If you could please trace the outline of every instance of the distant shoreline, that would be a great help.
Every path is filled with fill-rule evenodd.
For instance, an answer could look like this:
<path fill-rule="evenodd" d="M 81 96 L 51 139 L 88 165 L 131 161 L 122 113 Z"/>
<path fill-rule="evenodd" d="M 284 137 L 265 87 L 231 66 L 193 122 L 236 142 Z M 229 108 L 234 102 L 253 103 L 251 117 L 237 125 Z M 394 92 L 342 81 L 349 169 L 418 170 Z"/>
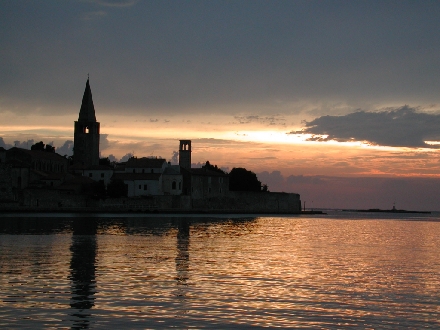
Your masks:
<path fill-rule="evenodd" d="M 429 214 L 432 212 L 428 211 L 421 211 L 405 210 L 401 210 L 393 209 L 389 210 L 377 209 L 358 209 L 354 210 L 348 209 L 344 209 L 341 211 L 348 212 L 363 212 L 382 213 L 408 213 L 425 214 Z"/>

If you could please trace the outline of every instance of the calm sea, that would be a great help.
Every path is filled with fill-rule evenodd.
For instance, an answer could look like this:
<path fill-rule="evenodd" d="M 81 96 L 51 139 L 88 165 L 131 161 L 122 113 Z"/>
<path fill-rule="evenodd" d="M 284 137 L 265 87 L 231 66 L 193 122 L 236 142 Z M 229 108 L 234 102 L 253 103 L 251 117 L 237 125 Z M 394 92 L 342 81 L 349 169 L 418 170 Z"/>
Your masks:
<path fill-rule="evenodd" d="M 328 215 L 310 216 L 166 216 L 112 215 L 86 216 L 42 214 L 32 216 L 0 214 L 0 328 L 41 329 L 128 329 L 193 328 L 235 329 L 269 327 L 338 329 L 352 327 L 365 329 L 440 328 L 440 214 L 366 214 L 331 211 Z"/>

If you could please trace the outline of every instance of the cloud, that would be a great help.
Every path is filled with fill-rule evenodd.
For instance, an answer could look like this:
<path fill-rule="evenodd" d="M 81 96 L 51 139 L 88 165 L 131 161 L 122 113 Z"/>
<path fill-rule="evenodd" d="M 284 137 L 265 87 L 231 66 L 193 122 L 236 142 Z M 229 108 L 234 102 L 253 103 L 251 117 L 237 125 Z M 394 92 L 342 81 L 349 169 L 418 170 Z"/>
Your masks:
<path fill-rule="evenodd" d="M 255 123 L 255 122 L 267 125 L 285 125 L 285 118 L 279 115 L 264 116 L 256 115 L 243 115 L 239 116 L 237 115 L 233 118 L 240 124 L 246 124 Z"/>
<path fill-rule="evenodd" d="M 107 16 L 107 13 L 104 11 L 96 11 L 92 12 L 89 12 L 85 13 L 82 15 L 82 19 L 88 21 L 100 18 Z"/>
<path fill-rule="evenodd" d="M 12 145 L 8 144 L 5 143 L 3 137 L 0 137 L 0 147 L 3 147 L 4 149 L 8 149 L 12 147 Z"/>
<path fill-rule="evenodd" d="M 123 156 L 120 160 L 120 162 L 124 162 L 129 161 L 127 160 L 135 155 L 132 153 L 127 153 L 127 154 Z"/>
<path fill-rule="evenodd" d="M 87 0 L 87 2 L 93 3 L 99 5 L 109 7 L 130 7 L 138 3 L 140 1 L 138 0 Z"/>
<path fill-rule="evenodd" d="M 305 127 L 300 131 L 289 132 L 292 134 L 313 134 L 309 141 L 328 141 L 332 140 L 341 142 L 358 141 L 362 141 L 372 145 L 397 147 L 426 148 L 438 148 L 438 145 L 431 145 L 426 143 L 426 141 L 440 141 L 440 114 L 418 112 L 418 108 L 413 108 L 406 105 L 398 108 L 386 109 L 385 111 L 375 112 L 358 111 L 344 116 L 323 116 L 315 119 L 309 122 L 305 122 Z"/>
<path fill-rule="evenodd" d="M 176 165 L 179 163 L 179 152 L 177 151 L 173 151 L 171 159 L 171 164 Z"/>
<path fill-rule="evenodd" d="M 56 148 L 56 152 L 61 155 L 73 156 L 73 151 L 74 141 L 72 140 L 68 140 L 60 147 Z"/>
<path fill-rule="evenodd" d="M 19 140 L 14 141 L 14 147 L 16 147 L 26 149 L 30 149 L 33 144 L 35 143 L 34 140 L 35 139 L 30 139 L 26 141 L 17 141 Z"/>

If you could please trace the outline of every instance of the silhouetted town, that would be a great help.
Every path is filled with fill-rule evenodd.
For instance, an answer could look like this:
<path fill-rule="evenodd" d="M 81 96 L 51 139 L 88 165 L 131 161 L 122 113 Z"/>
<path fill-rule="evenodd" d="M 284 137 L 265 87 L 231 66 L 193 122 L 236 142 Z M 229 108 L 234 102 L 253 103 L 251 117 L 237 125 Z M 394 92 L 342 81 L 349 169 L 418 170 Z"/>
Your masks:
<path fill-rule="evenodd" d="M 301 203 L 299 194 L 267 192 L 267 186 L 261 184 L 254 173 L 242 168 L 234 168 L 229 174 L 208 162 L 201 168 L 191 168 L 192 140 L 179 140 L 179 165 L 173 165 L 160 157 L 132 157 L 125 162 L 112 163 L 106 158 L 100 159 L 99 143 L 100 137 L 100 124 L 96 119 L 90 84 L 88 78 L 78 118 L 74 123 L 74 139 L 73 158 L 57 154 L 55 148 L 42 142 L 34 144 L 31 150 L 15 147 L 6 150 L 0 146 L 0 210 L 59 211 L 154 212 L 253 213 L 301 213 Z"/>

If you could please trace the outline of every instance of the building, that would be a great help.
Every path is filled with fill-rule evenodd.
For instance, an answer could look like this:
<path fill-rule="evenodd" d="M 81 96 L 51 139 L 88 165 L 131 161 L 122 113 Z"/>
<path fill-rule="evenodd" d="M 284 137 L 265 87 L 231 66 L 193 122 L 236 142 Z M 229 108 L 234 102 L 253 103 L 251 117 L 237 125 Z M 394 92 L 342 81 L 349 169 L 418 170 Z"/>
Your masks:
<path fill-rule="evenodd" d="M 6 163 L 11 164 L 12 168 L 12 188 L 23 189 L 37 182 L 43 182 L 41 181 L 50 175 L 57 174 L 58 180 L 60 180 L 67 175 L 68 159 L 54 152 L 51 152 L 39 150 L 30 150 L 14 147 L 6 151 Z"/>
<path fill-rule="evenodd" d="M 157 195 L 178 195 L 182 194 L 183 178 L 178 168 L 167 163 L 165 159 L 157 158 L 153 158 L 141 157 L 143 158 L 132 157 L 126 162 L 125 166 L 121 167 L 114 173 L 113 178 L 115 180 L 122 180 L 127 185 L 128 191 L 128 197 L 152 196 Z"/>
<path fill-rule="evenodd" d="M 99 165 L 99 149 L 100 127 L 100 123 L 97 122 L 95 112 L 89 80 L 87 78 L 86 86 L 83 97 L 78 120 L 74 122 L 74 141 L 73 160 L 75 164 L 83 165 L 87 167 Z"/>

